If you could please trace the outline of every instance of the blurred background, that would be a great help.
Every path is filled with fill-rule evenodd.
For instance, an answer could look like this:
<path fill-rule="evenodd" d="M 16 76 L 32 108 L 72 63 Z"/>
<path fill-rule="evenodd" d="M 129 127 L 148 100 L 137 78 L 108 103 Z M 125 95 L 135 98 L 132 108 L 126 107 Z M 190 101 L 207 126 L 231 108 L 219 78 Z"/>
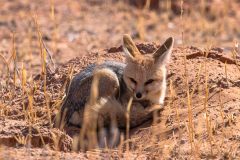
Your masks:
<path fill-rule="evenodd" d="M 198 156 L 203 159 L 233 159 L 240 155 L 239 120 L 239 91 L 240 81 L 239 77 L 240 39 L 240 0 L 0 0 L 0 148 L 0 158 L 3 151 L 5 157 L 18 158 L 20 146 L 27 146 L 22 151 L 32 158 L 36 153 L 46 158 L 46 153 L 52 157 L 56 154 L 46 150 L 54 144 L 54 149 L 58 149 L 58 143 L 62 145 L 67 152 L 72 148 L 72 139 L 61 132 L 52 128 L 52 120 L 58 111 L 64 96 L 64 91 L 70 79 L 88 64 L 98 61 L 102 52 L 105 59 L 122 59 L 119 52 L 104 53 L 103 50 L 121 46 L 123 34 L 130 34 L 136 43 L 145 43 L 151 48 L 150 42 L 159 45 L 170 36 L 174 37 L 177 58 L 173 63 L 169 64 L 172 69 L 169 75 L 171 96 L 167 99 L 169 103 L 161 116 L 162 120 L 157 129 L 150 127 L 130 131 L 135 135 L 131 142 L 133 153 L 156 157 L 161 156 L 166 159 L 199 159 L 193 156 Z M 186 66 L 183 54 L 198 53 L 202 56 L 198 49 L 207 50 L 211 48 L 215 48 L 212 52 L 212 56 L 207 61 L 204 57 L 189 58 Z M 51 54 L 57 68 L 53 74 L 49 72 L 46 63 L 46 47 Z M 34 146 L 41 147 L 43 151 L 29 147 L 31 142 Z M 69 155 L 83 156 L 83 154 L 71 152 Z M 120 156 L 125 149 L 116 150 Z M 71 131 L 79 136 L 79 129 Z M 14 148 L 3 148 L 2 143 Z M 77 58 L 89 53 L 94 53 L 85 57 Z M 159 133 L 159 138 L 153 138 Z M 184 47 L 195 46 L 190 49 Z M 115 153 L 109 150 L 108 154 Z M 231 58 L 223 54 L 229 54 Z M 8 151 L 13 150 L 12 155 Z"/>
<path fill-rule="evenodd" d="M 62 63 L 67 61 L 74 57 L 82 55 L 115 46 L 120 46 L 122 35 L 126 33 L 131 34 L 133 38 L 136 42 L 153 42 L 159 44 L 165 39 L 170 36 L 175 36 L 175 46 L 194 46 L 202 48 L 221 47 L 227 51 L 236 46 L 240 39 L 240 0 L 33 0 L 0 0 L 0 53 L 7 58 L 11 57 L 13 38 L 13 32 L 15 37 L 15 45 L 18 61 L 31 62 L 35 65 L 41 65 L 39 60 L 40 54 L 38 36 L 40 31 L 44 42 L 52 53 L 57 64 Z"/>

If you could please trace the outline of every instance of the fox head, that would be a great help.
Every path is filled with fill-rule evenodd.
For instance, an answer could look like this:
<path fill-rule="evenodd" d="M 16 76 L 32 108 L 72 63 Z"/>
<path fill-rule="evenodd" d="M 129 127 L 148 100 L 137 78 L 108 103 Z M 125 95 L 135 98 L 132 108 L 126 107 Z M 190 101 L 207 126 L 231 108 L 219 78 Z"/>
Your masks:
<path fill-rule="evenodd" d="M 126 66 L 124 70 L 123 77 L 125 83 L 127 87 L 131 92 L 136 100 L 149 100 L 156 104 L 163 104 L 167 85 L 166 82 L 167 71 L 166 70 L 166 65 L 170 58 L 173 46 L 174 40 L 172 37 L 168 38 L 153 54 L 141 54 L 140 52 L 129 35 L 123 35 L 123 50 L 126 55 Z"/>

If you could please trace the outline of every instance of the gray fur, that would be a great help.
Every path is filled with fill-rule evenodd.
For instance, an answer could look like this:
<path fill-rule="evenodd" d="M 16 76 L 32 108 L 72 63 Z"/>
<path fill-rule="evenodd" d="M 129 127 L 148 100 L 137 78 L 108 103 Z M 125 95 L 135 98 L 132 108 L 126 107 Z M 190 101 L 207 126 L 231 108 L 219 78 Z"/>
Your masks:
<path fill-rule="evenodd" d="M 94 70 L 97 69 L 107 68 L 112 70 L 117 76 L 120 84 L 119 88 L 119 92 L 114 95 L 115 99 L 124 107 L 123 109 L 124 111 L 126 106 L 127 108 L 127 104 L 131 94 L 127 88 L 123 80 L 123 71 L 126 65 L 126 64 L 118 62 L 112 61 L 107 61 L 102 64 L 97 66 L 96 64 L 89 65 L 88 67 L 76 75 L 72 80 L 69 86 L 63 103 L 61 107 L 60 116 L 61 122 L 63 117 L 64 121 L 67 126 L 71 124 L 70 120 L 73 114 L 76 112 L 79 114 L 79 117 L 76 117 L 74 121 L 78 120 L 73 124 L 81 127 L 82 123 L 84 109 L 85 105 L 88 100 L 90 93 Z M 131 115 L 130 124 L 131 127 L 135 127 L 141 124 L 145 121 L 151 118 L 151 114 L 145 112 L 144 109 L 151 104 L 149 101 L 139 101 L 133 100 L 132 108 L 130 115 Z M 111 90 L 111 84 L 105 80 L 103 83 L 99 82 L 99 97 L 104 97 L 107 95 L 104 95 L 106 90 Z M 126 128 L 126 124 L 125 113 L 120 112 L 117 116 L 118 122 L 118 127 L 122 128 Z M 101 86 L 106 86 L 106 82 L 108 88 L 101 88 Z M 65 119 L 63 116 L 65 109 L 66 113 Z M 115 106 L 112 106 L 114 110 Z"/>

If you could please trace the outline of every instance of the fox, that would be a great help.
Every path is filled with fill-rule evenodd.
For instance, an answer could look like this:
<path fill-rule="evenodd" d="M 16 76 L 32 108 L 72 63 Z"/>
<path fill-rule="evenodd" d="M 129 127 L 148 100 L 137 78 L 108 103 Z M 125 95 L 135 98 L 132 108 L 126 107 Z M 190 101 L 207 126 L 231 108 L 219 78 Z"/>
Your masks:
<path fill-rule="evenodd" d="M 129 100 L 132 99 L 131 103 L 130 118 L 129 122 L 131 128 L 137 127 L 152 118 L 152 108 L 158 108 L 163 107 L 167 88 L 167 64 L 170 59 L 174 42 L 174 37 L 169 37 L 153 54 L 142 54 L 137 47 L 130 35 L 124 33 L 122 40 L 122 47 L 125 57 L 125 63 L 113 61 L 106 61 L 100 64 L 91 64 L 79 73 L 72 79 L 66 92 L 66 94 L 56 121 L 55 122 L 55 127 L 61 128 L 71 125 L 81 127 L 86 129 L 86 125 L 83 124 L 88 122 L 90 127 L 96 128 L 96 125 L 106 126 L 109 125 L 114 125 L 121 129 L 126 128 L 126 113 Z M 96 121 L 96 124 L 92 124 Z"/>

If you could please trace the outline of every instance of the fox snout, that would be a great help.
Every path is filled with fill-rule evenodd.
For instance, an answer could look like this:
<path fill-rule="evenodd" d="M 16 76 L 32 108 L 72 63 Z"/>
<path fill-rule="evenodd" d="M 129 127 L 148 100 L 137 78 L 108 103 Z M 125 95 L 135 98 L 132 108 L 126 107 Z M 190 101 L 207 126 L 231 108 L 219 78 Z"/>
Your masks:
<path fill-rule="evenodd" d="M 137 85 L 134 91 L 134 96 L 137 100 L 144 99 L 145 95 L 145 93 L 144 88 L 139 86 L 139 88 Z"/>
<path fill-rule="evenodd" d="M 142 93 L 141 92 L 137 92 L 135 95 L 135 96 L 137 99 L 141 99 L 142 97 Z"/>
<path fill-rule="evenodd" d="M 135 86 L 133 90 L 133 96 L 138 100 L 143 99 L 145 96 L 144 91 L 144 87 L 139 81 L 135 83 Z"/>

